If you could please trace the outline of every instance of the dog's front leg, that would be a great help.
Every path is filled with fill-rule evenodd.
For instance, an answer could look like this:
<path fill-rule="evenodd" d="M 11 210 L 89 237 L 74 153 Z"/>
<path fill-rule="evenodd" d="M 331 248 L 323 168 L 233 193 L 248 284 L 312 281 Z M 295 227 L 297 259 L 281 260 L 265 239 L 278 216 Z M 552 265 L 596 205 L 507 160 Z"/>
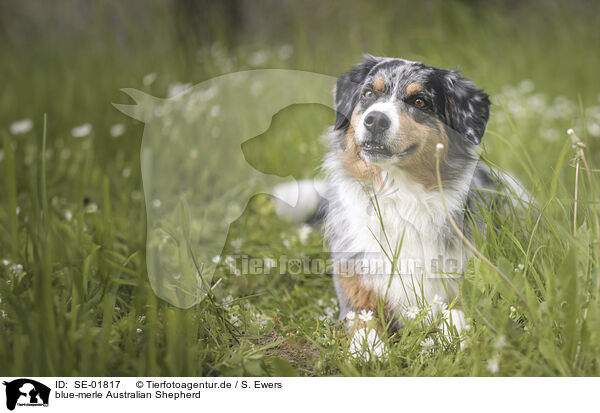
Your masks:
<path fill-rule="evenodd" d="M 334 279 L 341 310 L 340 316 L 351 338 L 348 352 L 350 357 L 369 361 L 372 355 L 376 358 L 386 358 L 388 351 L 387 346 L 381 338 L 385 332 L 382 321 L 378 319 L 377 312 L 378 302 L 376 293 L 364 287 L 357 275 L 347 275 L 343 276 L 337 275 Z"/>
<path fill-rule="evenodd" d="M 460 345 L 461 349 L 465 349 L 464 340 L 462 336 L 462 332 L 468 328 L 464 312 L 460 306 L 456 306 L 449 310 L 444 310 L 443 313 L 445 319 L 443 322 L 442 329 L 444 334 L 448 339 L 450 341 L 460 340 Z"/>

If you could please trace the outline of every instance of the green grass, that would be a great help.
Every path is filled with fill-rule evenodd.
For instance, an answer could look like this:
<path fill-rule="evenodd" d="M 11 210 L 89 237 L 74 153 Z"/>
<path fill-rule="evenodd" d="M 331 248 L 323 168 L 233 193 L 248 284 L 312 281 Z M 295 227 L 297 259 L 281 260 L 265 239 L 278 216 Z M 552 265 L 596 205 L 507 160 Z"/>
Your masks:
<path fill-rule="evenodd" d="M 33 27 L 24 37 L 15 37 L 6 29 L 0 36 L 0 73 L 6 84 L 0 97 L 0 183 L 0 258 L 10 263 L 0 265 L 0 376 L 46 375 L 340 375 L 453 376 L 493 374 L 485 367 L 496 359 L 500 375 L 600 375 L 600 310 L 596 285 L 599 270 L 593 216 L 598 200 L 597 169 L 592 172 L 593 189 L 581 173 L 577 236 L 573 235 L 574 154 L 566 130 L 572 126 L 587 145 L 586 154 L 591 165 L 600 165 L 599 141 L 593 125 L 600 123 L 600 102 L 598 5 L 575 11 L 553 3 L 538 11 L 522 6 L 514 10 L 489 7 L 472 10 L 462 3 L 391 7 L 380 3 L 299 7 L 286 12 L 286 26 L 240 33 L 221 23 L 204 42 L 183 41 L 168 7 L 153 4 L 139 20 L 131 10 L 99 1 L 93 12 L 100 16 L 67 40 L 54 26 Z M 400 56 L 447 68 L 457 67 L 490 93 L 495 108 L 483 144 L 485 159 L 516 174 L 533 194 L 541 211 L 503 222 L 500 230 L 476 241 L 479 249 L 509 275 L 533 311 L 528 315 L 513 292 L 477 258 L 469 263 L 461 298 L 472 327 L 466 334 L 467 348 L 459 352 L 436 338 L 435 352 L 421 351 L 424 328 L 413 322 L 389 340 L 390 352 L 388 362 L 354 363 L 343 354 L 349 339 L 333 325 L 338 309 L 330 276 L 295 273 L 237 277 L 223 264 L 210 282 L 222 279 L 208 298 L 188 309 L 175 308 L 154 295 L 146 269 L 146 214 L 139 159 L 143 126 L 112 108 L 111 102 L 131 103 L 118 90 L 130 86 L 163 98 L 174 81 L 196 83 L 224 73 L 246 69 L 259 51 L 266 56 L 260 67 L 307 70 L 337 76 L 360 59 L 361 53 Z M 279 219 L 269 198 L 255 196 L 239 219 L 232 225 L 223 255 L 244 254 L 254 257 L 326 257 L 317 230 L 302 238 L 299 229 Z M 263 160 L 266 169 L 279 170 L 283 159 L 295 176 L 311 176 L 323 151 L 318 136 L 332 120 L 331 113 L 318 107 L 304 107 L 280 114 L 263 138 L 270 148 Z M 33 119 L 33 129 L 25 134 L 11 135 L 9 125 L 22 118 Z M 71 128 L 90 122 L 92 133 L 80 139 L 71 137 Z M 279 10 L 264 2 L 259 6 L 269 22 Z M 124 135 L 112 138 L 109 129 L 119 122 L 126 126 Z M 292 45 L 294 54 L 283 60 L 278 53 L 283 45 Z M 221 200 L 209 200 L 205 208 L 224 208 Z M 150 86 L 143 83 L 144 76 L 155 71 L 156 79 Z M 115 12 L 120 30 L 105 15 Z M 209 162 L 209 156 L 201 153 L 197 162 Z M 303 156 L 281 158 L 298 150 Z"/>

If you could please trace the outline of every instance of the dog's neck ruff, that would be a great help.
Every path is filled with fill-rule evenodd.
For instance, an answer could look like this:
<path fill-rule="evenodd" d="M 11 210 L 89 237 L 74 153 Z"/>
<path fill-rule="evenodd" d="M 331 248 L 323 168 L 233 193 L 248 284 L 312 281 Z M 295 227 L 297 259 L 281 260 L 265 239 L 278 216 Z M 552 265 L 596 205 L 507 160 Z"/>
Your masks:
<path fill-rule="evenodd" d="M 338 150 L 328 154 L 323 165 L 330 181 L 329 211 L 326 222 L 326 234 L 331 244 L 332 252 L 346 255 L 364 252 L 380 252 L 381 248 L 372 248 L 379 245 L 377 241 L 386 241 L 383 245 L 392 247 L 401 242 L 404 246 L 407 240 L 416 241 L 417 236 L 422 244 L 454 244 L 450 238 L 454 238 L 438 187 L 428 190 L 425 186 L 410 179 L 409 175 L 394 165 L 381 166 L 381 177 L 366 177 L 362 180 L 347 171 L 344 167 L 343 152 Z M 449 211 L 455 219 L 462 220 L 473 171 L 476 165 L 476 159 L 467 164 L 461 177 L 444 186 L 444 195 Z M 375 234 L 383 235 L 386 240 L 379 239 Z"/>

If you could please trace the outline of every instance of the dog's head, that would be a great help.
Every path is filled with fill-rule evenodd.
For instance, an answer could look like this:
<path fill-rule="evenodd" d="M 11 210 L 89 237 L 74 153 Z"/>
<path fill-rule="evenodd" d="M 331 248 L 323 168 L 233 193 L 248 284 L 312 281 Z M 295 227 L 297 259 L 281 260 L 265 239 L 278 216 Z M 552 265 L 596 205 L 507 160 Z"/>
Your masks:
<path fill-rule="evenodd" d="M 362 63 L 356 66 L 338 80 L 335 90 L 336 119 L 334 129 L 343 132 L 342 147 L 348 156 L 349 168 L 359 172 L 381 168 L 400 168 L 421 183 L 431 184 L 434 177 L 434 159 L 437 143 L 443 143 L 446 149 L 444 156 L 446 160 L 454 156 L 468 156 L 481 141 L 489 118 L 490 102 L 486 94 L 457 72 L 431 67 L 418 62 L 389 58 L 380 58 L 367 55 Z"/>

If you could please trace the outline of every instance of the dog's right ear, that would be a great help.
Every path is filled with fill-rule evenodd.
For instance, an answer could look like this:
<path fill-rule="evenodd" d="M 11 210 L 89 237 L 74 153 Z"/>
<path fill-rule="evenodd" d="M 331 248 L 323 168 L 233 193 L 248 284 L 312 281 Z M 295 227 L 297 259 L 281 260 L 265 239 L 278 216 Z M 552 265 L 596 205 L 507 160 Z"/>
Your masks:
<path fill-rule="evenodd" d="M 354 66 L 351 70 L 340 77 L 336 83 L 334 91 L 334 107 L 336 112 L 336 116 L 334 130 L 345 129 L 349 126 L 353 110 L 358 102 L 360 90 L 362 84 L 370 71 L 381 59 L 370 55 L 364 55 L 364 60 L 361 64 Z"/>

